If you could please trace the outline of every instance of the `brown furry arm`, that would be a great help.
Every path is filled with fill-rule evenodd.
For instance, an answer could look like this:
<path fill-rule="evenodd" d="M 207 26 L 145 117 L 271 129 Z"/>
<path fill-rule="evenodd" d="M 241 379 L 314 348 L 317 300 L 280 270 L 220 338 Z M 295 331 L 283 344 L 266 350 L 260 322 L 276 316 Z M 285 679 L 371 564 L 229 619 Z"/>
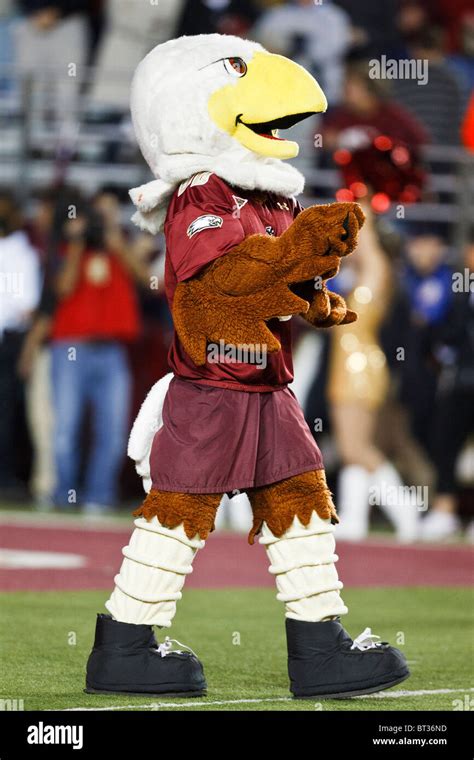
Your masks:
<path fill-rule="evenodd" d="M 266 346 L 268 352 L 278 351 L 282 346 L 266 325 L 267 320 L 282 315 L 302 313 L 309 307 L 307 302 L 293 294 L 283 282 L 277 282 L 254 292 L 241 294 L 225 292 L 219 287 L 219 280 L 212 265 L 196 278 L 179 284 L 176 289 L 172 310 L 174 323 L 179 337 L 187 353 L 198 366 L 205 364 L 207 343 L 221 341 L 235 345 L 254 344 Z"/>
<path fill-rule="evenodd" d="M 186 351 L 198 366 L 206 362 L 206 342 L 223 340 L 233 344 L 264 344 L 269 352 L 280 350 L 281 345 L 265 324 L 267 320 L 284 315 L 305 314 L 312 309 L 311 323 L 325 325 L 329 319 L 343 319 L 328 291 L 323 296 L 316 294 L 311 302 L 291 291 L 289 286 L 318 278 L 324 281 L 338 272 L 341 257 L 350 253 L 356 245 L 358 231 L 364 219 L 360 206 L 353 203 L 337 203 L 326 206 L 313 206 L 300 213 L 291 226 L 278 238 L 262 235 L 253 235 L 211 264 L 198 276 L 177 286 L 173 304 L 173 317 L 176 329 Z"/>

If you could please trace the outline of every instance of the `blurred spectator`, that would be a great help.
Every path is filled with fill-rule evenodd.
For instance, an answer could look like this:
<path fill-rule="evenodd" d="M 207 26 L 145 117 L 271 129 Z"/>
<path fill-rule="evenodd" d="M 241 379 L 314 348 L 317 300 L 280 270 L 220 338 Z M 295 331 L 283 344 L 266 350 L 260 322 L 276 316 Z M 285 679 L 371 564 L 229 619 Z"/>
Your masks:
<path fill-rule="evenodd" d="M 245 36 L 259 15 L 258 4 L 253 0 L 184 0 L 184 7 L 178 24 L 176 36 L 216 33 Z"/>
<path fill-rule="evenodd" d="M 0 491 L 2 498 L 11 499 L 22 493 L 15 475 L 15 466 L 12 443 L 16 424 L 16 415 L 21 399 L 22 387 L 16 371 L 16 365 L 25 333 L 29 326 L 32 313 L 37 305 L 40 294 L 40 273 L 38 257 L 22 227 L 22 222 L 16 199 L 10 193 L 0 192 L 0 290 L 1 300 L 0 323 Z"/>
<path fill-rule="evenodd" d="M 55 215 L 55 209 L 60 199 L 60 196 L 64 196 L 64 189 L 43 188 L 33 193 L 31 200 L 31 207 L 28 217 L 26 228 L 31 242 L 34 247 L 39 253 L 42 264 L 45 265 L 48 255 Z"/>
<path fill-rule="evenodd" d="M 399 5 L 399 0 L 356 0 L 335 0 L 338 5 L 346 11 L 352 21 L 352 35 L 354 52 L 365 57 L 379 57 L 383 54 L 390 56 L 396 56 L 400 51 L 402 42 L 400 33 L 396 22 Z"/>
<path fill-rule="evenodd" d="M 311 72 L 319 82 L 330 104 L 335 105 L 341 100 L 343 77 L 343 59 L 349 48 L 351 40 L 351 32 L 349 18 L 345 12 L 329 1 L 317 6 L 312 0 L 296 0 L 265 12 L 252 31 L 252 36 L 273 52 L 290 57 Z"/>
<path fill-rule="evenodd" d="M 419 121 L 389 97 L 389 91 L 384 80 L 371 79 L 367 61 L 350 62 L 347 68 L 344 90 L 343 105 L 331 110 L 324 116 L 322 133 L 325 150 L 333 151 L 338 145 L 338 134 L 352 127 L 371 127 L 381 134 L 390 136 L 415 147 L 429 142 L 429 134 Z"/>
<path fill-rule="evenodd" d="M 13 0 L 0 0 L 0 94 L 7 92 L 12 88 L 12 72 L 8 70 L 14 63 L 14 47 L 12 37 L 12 26 L 15 16 L 15 8 Z"/>
<path fill-rule="evenodd" d="M 97 212 L 108 237 L 114 241 L 117 247 L 117 254 L 121 256 L 123 262 L 137 284 L 149 288 L 150 283 L 147 256 L 149 249 L 145 246 L 144 238 L 148 244 L 152 243 L 152 236 L 139 233 L 130 241 L 122 224 L 121 192 L 116 185 L 110 184 L 101 187 L 92 199 L 92 208 Z"/>
<path fill-rule="evenodd" d="M 433 18 L 433 22 L 445 29 L 447 33 L 446 38 L 448 52 L 459 52 L 462 47 L 461 36 L 462 38 L 462 28 L 464 21 L 468 15 L 472 14 L 472 0 L 434 0 L 425 0 L 425 4 L 429 5 Z"/>
<path fill-rule="evenodd" d="M 470 278 L 474 272 L 474 237 L 465 248 L 465 269 L 460 273 L 465 286 L 461 288 L 454 288 L 453 302 L 440 327 L 437 357 L 442 365 L 436 408 L 434 431 L 434 460 L 437 472 L 437 493 L 430 511 L 422 524 L 422 539 L 428 541 L 442 540 L 453 536 L 460 528 L 460 522 L 457 516 L 457 499 L 456 466 L 459 455 L 469 436 L 474 434 L 474 290 Z"/>
<path fill-rule="evenodd" d="M 432 12 L 433 10 L 433 3 L 429 0 L 400 0 L 397 18 L 397 25 L 406 43 L 418 35 L 429 25 L 433 22 Z"/>
<path fill-rule="evenodd" d="M 133 274 L 137 289 L 138 306 L 141 318 L 141 327 L 139 337 L 128 346 L 128 355 L 133 376 L 133 412 L 137 414 L 144 397 L 154 383 L 168 371 L 167 354 L 172 330 L 172 326 L 164 290 L 164 250 L 160 250 L 159 238 L 137 231 L 130 236 L 127 230 L 123 229 L 121 221 L 123 193 L 115 184 L 103 185 L 92 200 L 93 206 L 102 216 L 108 229 L 113 230 L 120 236 L 129 253 L 129 264 L 133 269 Z"/>
<path fill-rule="evenodd" d="M 36 194 L 28 226 L 29 237 L 40 253 L 44 272 L 42 293 L 31 327 L 24 340 L 18 362 L 18 373 L 25 382 L 26 390 L 26 414 L 33 452 L 33 457 L 29 485 L 35 504 L 39 509 L 48 510 L 53 507 L 53 495 L 56 483 L 56 471 L 53 445 L 54 427 L 51 374 L 51 354 L 49 340 L 53 314 L 56 307 L 56 298 L 51 283 L 53 264 L 57 259 L 58 251 L 64 240 L 64 220 L 72 210 L 81 207 L 83 200 L 79 192 L 70 188 L 46 188 Z"/>
<path fill-rule="evenodd" d="M 112 118 L 122 117 L 125 112 L 128 116 L 130 93 L 130 84 L 135 68 L 143 57 L 156 45 L 162 43 L 175 36 L 177 20 L 184 0 L 159 0 L 159 2 L 144 2 L 139 6 L 130 0 L 109 0 L 106 9 L 106 25 L 97 51 L 95 76 L 89 92 L 89 107 L 98 113 Z"/>
<path fill-rule="evenodd" d="M 135 254 L 141 261 L 146 262 L 149 269 L 149 280 L 146 287 L 141 287 L 138 293 L 142 319 L 142 329 L 139 339 L 130 348 L 130 357 L 134 379 L 134 412 L 138 412 L 142 402 L 152 385 L 169 371 L 167 356 L 173 332 L 173 327 L 170 313 L 164 290 L 164 266 L 165 256 L 163 243 L 159 244 L 157 239 L 143 232 L 133 239 L 133 250 Z"/>
<path fill-rule="evenodd" d="M 464 100 L 462 90 L 457 77 L 445 59 L 443 33 L 440 28 L 430 27 L 419 34 L 409 45 L 409 54 L 411 58 L 428 61 L 428 81 L 420 85 L 415 78 L 402 78 L 391 80 L 394 97 L 415 116 L 430 132 L 433 142 L 443 146 L 458 145 L 460 141 L 460 129 L 464 108 Z"/>
<path fill-rule="evenodd" d="M 336 535 L 347 540 L 361 540 L 367 536 L 369 524 L 369 495 L 375 496 L 378 504 L 395 527 L 398 539 L 405 542 L 415 540 L 417 532 L 417 506 L 397 503 L 395 499 L 386 499 L 386 493 L 399 493 L 401 502 L 403 483 L 398 473 L 374 441 L 379 412 L 388 396 L 390 381 L 386 358 L 380 343 L 380 328 L 390 305 L 393 288 L 393 269 L 387 254 L 382 245 L 369 204 L 364 202 L 366 222 L 360 233 L 357 257 L 351 261 L 352 283 L 346 301 L 349 308 L 358 311 L 357 322 L 339 328 L 331 334 L 331 350 L 327 389 L 328 399 L 331 405 L 333 428 L 343 466 L 339 475 L 338 500 L 341 525 L 336 528 Z"/>
<path fill-rule="evenodd" d="M 44 137 L 41 133 L 52 126 L 51 119 L 61 148 L 71 150 L 77 132 L 78 120 L 79 96 L 88 49 L 86 11 L 89 0 L 19 0 L 18 5 L 24 16 L 15 26 L 16 60 L 27 89 L 26 97 L 34 110 L 33 123 L 35 127 L 32 137 L 33 147 L 43 148 Z"/>
<path fill-rule="evenodd" d="M 398 18 L 398 26 L 407 45 L 413 42 L 430 27 L 435 26 L 442 28 L 444 32 L 444 47 L 451 57 L 458 57 L 462 55 L 472 56 L 472 42 L 468 42 L 472 33 L 473 13 L 472 0 L 401 0 Z"/>
<path fill-rule="evenodd" d="M 420 326 L 439 323 L 445 315 L 451 299 L 451 287 L 452 275 L 451 270 L 446 263 L 447 249 L 442 237 L 428 224 L 418 226 L 418 231 L 411 232 L 406 245 L 407 265 L 404 274 L 404 285 L 408 293 L 411 306 L 413 323 Z"/>
<path fill-rule="evenodd" d="M 469 100 L 471 95 L 474 91 L 474 11 L 473 11 L 463 19 L 462 27 L 461 46 L 460 51 L 447 56 L 447 61 L 451 68 L 457 76 L 463 95 L 464 106 Z"/>
<path fill-rule="evenodd" d="M 43 272 L 43 285 L 41 297 L 30 328 L 24 340 L 18 361 L 18 372 L 25 384 L 26 417 L 32 446 L 33 457 L 29 483 L 30 492 L 37 507 L 41 509 L 50 509 L 52 505 L 52 496 L 55 485 L 55 467 L 53 447 L 54 426 L 51 384 L 51 354 L 48 341 L 51 324 L 51 318 L 55 305 L 55 298 L 51 291 L 50 272 L 50 263 L 62 237 L 62 228 L 67 210 L 73 202 L 77 206 L 79 195 L 77 191 L 73 193 L 62 188 L 45 188 L 35 193 L 27 225 L 27 229 L 30 240 L 38 252 Z"/>
<path fill-rule="evenodd" d="M 139 331 L 139 317 L 133 281 L 137 274 L 137 265 L 115 220 L 93 209 L 66 224 L 66 232 L 68 240 L 56 281 L 56 291 L 59 302 L 53 318 L 52 331 L 52 366 L 57 482 L 55 502 L 62 507 L 82 501 L 86 513 L 93 514 L 108 510 L 115 505 L 118 487 L 118 477 L 126 447 L 126 436 L 129 423 L 130 377 L 125 344 L 136 339 Z M 92 408 L 92 445 L 87 464 L 83 492 L 79 497 L 80 431 L 87 404 Z"/>
<path fill-rule="evenodd" d="M 106 11 L 109 4 L 110 0 L 88 0 L 88 17 L 90 49 L 89 50 L 88 64 L 94 64 L 97 47 L 106 26 Z"/>
<path fill-rule="evenodd" d="M 406 246 L 406 263 L 401 279 L 402 286 L 406 294 L 410 310 L 409 328 L 406 332 L 404 347 L 405 357 L 400 369 L 400 398 L 408 409 L 413 435 L 431 456 L 432 451 L 434 410 L 437 381 L 436 365 L 433 359 L 432 348 L 435 336 L 450 307 L 452 296 L 452 271 L 446 262 L 448 250 L 441 231 L 433 223 L 420 223 L 409 231 Z"/>
<path fill-rule="evenodd" d="M 26 415 L 33 452 L 33 457 L 29 483 L 29 488 L 35 504 L 39 509 L 48 510 L 53 506 L 52 496 L 56 482 L 53 444 L 54 426 L 51 381 L 51 355 L 47 341 L 50 332 L 51 318 L 44 313 L 42 301 L 30 329 L 25 338 L 18 360 L 18 374 L 25 383 L 26 389 Z"/>

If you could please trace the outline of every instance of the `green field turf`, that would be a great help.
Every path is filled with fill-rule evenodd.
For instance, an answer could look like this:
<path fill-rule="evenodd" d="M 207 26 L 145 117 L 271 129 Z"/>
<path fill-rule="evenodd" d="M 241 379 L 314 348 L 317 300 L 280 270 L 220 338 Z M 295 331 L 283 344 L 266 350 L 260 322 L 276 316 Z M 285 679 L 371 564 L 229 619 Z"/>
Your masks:
<path fill-rule="evenodd" d="M 229 590 L 188 590 L 184 594 L 170 635 L 193 648 L 204 662 L 208 685 L 208 697 L 199 700 L 121 696 L 107 697 L 83 694 L 85 664 L 92 642 L 96 611 L 102 611 L 106 593 L 102 591 L 4 593 L 0 595 L 1 616 L 0 639 L 1 653 L 1 698 L 23 699 L 25 710 L 41 709 L 90 708 L 142 706 L 158 702 L 160 710 L 175 709 L 174 705 L 184 704 L 186 710 L 450 710 L 461 704 L 474 706 L 474 694 L 454 693 L 431 695 L 317 701 L 289 699 L 282 604 L 276 601 L 272 590 L 257 589 Z M 472 594 L 466 589 L 391 588 L 346 590 L 343 595 L 351 610 L 344 622 L 351 635 L 356 636 L 368 625 L 381 637 L 394 643 L 400 632 L 405 638 L 404 650 L 413 676 L 393 690 L 414 690 L 467 689 L 472 686 Z M 217 705 L 212 702 L 253 699 L 262 701 Z"/>

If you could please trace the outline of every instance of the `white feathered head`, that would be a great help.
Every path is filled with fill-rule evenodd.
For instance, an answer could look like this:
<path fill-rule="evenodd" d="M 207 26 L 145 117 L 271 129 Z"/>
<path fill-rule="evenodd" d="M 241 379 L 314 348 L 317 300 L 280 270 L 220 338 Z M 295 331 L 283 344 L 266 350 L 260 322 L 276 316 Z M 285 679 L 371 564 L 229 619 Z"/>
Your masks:
<path fill-rule="evenodd" d="M 298 143 L 278 137 L 278 128 L 287 128 L 313 114 L 326 110 L 326 99 L 316 80 L 303 68 L 285 57 L 269 53 L 258 43 L 227 35 L 212 34 L 178 38 L 157 46 L 139 63 L 132 82 L 131 101 L 132 119 L 139 146 L 156 180 L 129 192 L 138 209 L 133 220 L 142 228 L 155 233 L 162 226 L 170 196 L 179 183 L 198 172 L 211 171 L 230 183 L 241 188 L 268 190 L 287 196 L 298 194 L 303 189 L 304 179 L 296 169 L 281 160 L 297 156 Z"/>

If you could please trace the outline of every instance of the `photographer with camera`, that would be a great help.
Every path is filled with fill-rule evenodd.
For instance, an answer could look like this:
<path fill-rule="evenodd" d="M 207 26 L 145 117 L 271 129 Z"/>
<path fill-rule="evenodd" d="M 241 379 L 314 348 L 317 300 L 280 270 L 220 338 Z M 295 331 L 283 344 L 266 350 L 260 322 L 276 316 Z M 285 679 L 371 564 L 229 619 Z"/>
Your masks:
<path fill-rule="evenodd" d="M 97 203 L 66 223 L 64 229 L 66 240 L 61 263 L 55 279 L 55 290 L 58 301 L 51 328 L 53 402 L 55 413 L 55 453 L 57 472 L 56 505 L 65 508 L 80 502 L 87 514 L 99 514 L 110 510 L 116 502 L 118 477 L 126 445 L 131 383 L 126 344 L 138 338 L 140 326 L 134 279 L 145 278 L 130 252 L 125 237 L 117 224 Z M 87 461 L 83 489 L 78 494 L 81 428 L 88 405 L 92 413 L 92 443 Z"/>

